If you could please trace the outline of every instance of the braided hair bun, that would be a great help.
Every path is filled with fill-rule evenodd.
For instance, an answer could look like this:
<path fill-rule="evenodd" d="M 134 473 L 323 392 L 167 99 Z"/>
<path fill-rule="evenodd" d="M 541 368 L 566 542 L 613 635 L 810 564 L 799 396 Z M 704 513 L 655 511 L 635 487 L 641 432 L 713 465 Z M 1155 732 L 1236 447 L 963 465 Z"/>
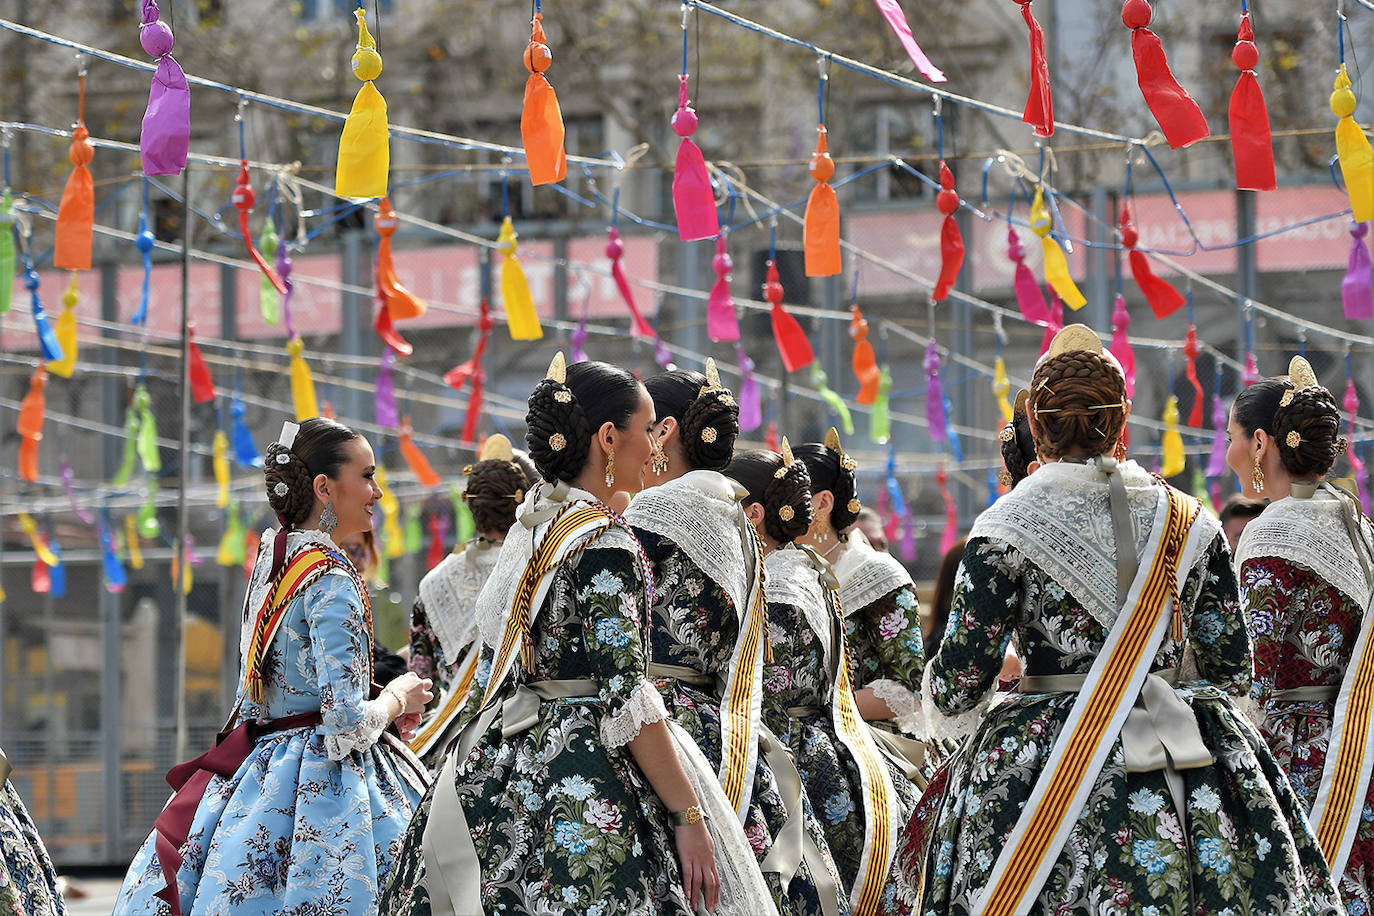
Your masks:
<path fill-rule="evenodd" d="M 1037 459 L 1034 441 L 1026 415 L 1026 404 L 1029 398 L 1028 392 L 1023 389 L 1017 395 L 1012 420 L 1008 421 L 999 433 L 999 442 L 1001 453 L 1007 476 L 1006 483 L 1013 488 L 1029 475 L 1029 464 Z"/>
<path fill-rule="evenodd" d="M 586 361 L 567 367 L 560 351 L 551 363 L 548 376 L 539 382 L 528 400 L 526 444 L 539 474 L 550 483 L 575 481 L 589 460 L 593 435 L 609 421 L 619 430 L 627 430 L 630 419 L 639 408 L 643 389 L 638 380 L 627 371 L 603 362 Z"/>
<path fill-rule="evenodd" d="M 297 527 L 311 517 L 315 504 L 314 479 L 321 474 L 334 479 L 347 459 L 345 448 L 348 442 L 361 437 L 357 432 L 330 419 L 317 417 L 305 420 L 300 424 L 290 447 L 275 441 L 268 446 L 263 468 L 268 503 L 284 527 Z"/>
<path fill-rule="evenodd" d="M 1291 391 L 1291 399 L 1285 395 L 1286 404 L 1281 401 L 1274 415 L 1273 434 L 1282 466 L 1295 477 L 1321 476 L 1328 473 L 1338 457 L 1346 448 L 1346 441 L 1340 434 L 1340 411 L 1331 392 L 1321 386 L 1310 386 Z"/>
<path fill-rule="evenodd" d="M 832 494 L 833 500 L 829 515 L 830 525 L 842 540 L 848 540 L 845 532 L 857 519 L 861 504 L 857 497 L 856 462 L 845 453 L 840 442 L 838 432 L 832 428 L 827 434 L 825 443 L 807 443 L 795 448 L 797 458 L 805 464 L 809 472 L 813 494 L 828 491 Z"/>
<path fill-rule="evenodd" d="M 1119 439 L 1126 423 L 1127 408 L 1125 379 L 1115 363 L 1100 352 L 1082 349 L 1071 349 L 1048 356 L 1037 365 L 1032 380 L 1030 400 L 1030 413 L 1037 427 L 1035 446 L 1045 459 L 1057 459 L 1070 454 L 1098 455 L 1110 451 Z"/>
<path fill-rule="evenodd" d="M 708 375 L 688 370 L 673 370 L 650 379 L 645 386 L 653 400 L 657 419 L 673 418 L 677 420 L 684 456 L 691 469 L 723 471 L 729 464 L 739 432 L 738 405 L 729 391 L 720 385 L 712 364 Z"/>
<path fill-rule="evenodd" d="M 748 491 L 744 501 L 746 505 L 757 503 L 764 509 L 763 525 L 766 534 L 779 544 L 789 543 L 808 532 L 812 521 L 810 479 L 805 464 L 799 460 L 786 465 L 782 456 L 767 450 L 750 450 L 736 455 L 725 470 L 726 475 L 740 483 Z"/>
<path fill-rule="evenodd" d="M 467 476 L 464 497 L 478 531 L 482 533 L 497 532 L 504 534 L 514 524 L 516 510 L 525 493 L 535 482 L 515 460 L 488 459 L 479 461 L 466 469 Z"/>

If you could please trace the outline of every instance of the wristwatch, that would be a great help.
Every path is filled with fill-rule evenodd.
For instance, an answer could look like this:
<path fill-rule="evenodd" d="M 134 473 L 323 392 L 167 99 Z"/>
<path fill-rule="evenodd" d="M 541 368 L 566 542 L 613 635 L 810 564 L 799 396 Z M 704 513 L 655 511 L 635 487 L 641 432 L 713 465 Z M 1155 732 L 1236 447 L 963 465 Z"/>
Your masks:
<path fill-rule="evenodd" d="M 684 811 L 678 812 L 671 812 L 671 816 L 674 826 L 685 826 L 694 825 L 698 823 L 706 817 L 699 805 L 694 804 Z"/>

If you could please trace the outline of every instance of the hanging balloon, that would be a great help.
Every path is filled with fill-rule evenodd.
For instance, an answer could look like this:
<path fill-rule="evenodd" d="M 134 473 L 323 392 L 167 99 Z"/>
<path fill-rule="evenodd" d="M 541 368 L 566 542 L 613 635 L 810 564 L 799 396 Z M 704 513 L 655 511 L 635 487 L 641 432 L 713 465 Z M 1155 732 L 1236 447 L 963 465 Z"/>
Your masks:
<path fill-rule="evenodd" d="M 57 362 L 63 359 L 62 347 L 50 323 L 39 295 L 39 276 L 32 266 L 31 261 L 26 261 L 25 286 L 30 294 L 32 315 L 42 357 L 47 362 Z"/>
<path fill-rule="evenodd" d="M 1368 222 L 1352 222 L 1350 231 L 1352 242 L 1348 258 L 1347 271 L 1342 281 L 1341 289 L 1345 318 L 1352 320 L 1362 320 L 1374 318 L 1374 289 L 1371 284 L 1371 272 L 1374 268 L 1365 240 L 1368 230 Z"/>
<path fill-rule="evenodd" d="M 140 570 L 144 568 L 144 560 L 141 552 L 141 548 L 137 525 L 136 515 L 130 514 L 125 517 L 125 545 L 128 552 L 130 566 L 135 570 Z"/>
<path fill-rule="evenodd" d="M 811 381 L 818 394 L 838 418 L 840 426 L 848 436 L 853 434 L 853 424 L 850 412 L 840 395 L 828 386 L 828 378 L 819 362 L 812 362 L 811 367 Z"/>
<path fill-rule="evenodd" d="M 731 275 L 733 263 L 727 251 L 725 233 L 716 238 L 716 252 L 712 261 L 712 268 L 717 277 L 710 292 L 707 307 L 707 329 L 709 338 L 713 341 L 737 341 L 740 337 L 739 323 L 730 288 Z"/>
<path fill-rule="evenodd" d="M 150 298 L 150 286 L 152 263 L 151 255 L 156 243 L 155 236 L 148 227 L 146 206 L 140 212 L 137 233 L 135 239 L 135 246 L 141 257 L 143 268 L 143 273 L 139 305 L 131 319 L 132 325 L 142 326 L 146 323 Z"/>
<path fill-rule="evenodd" d="M 475 524 L 470 512 L 467 508 L 463 488 L 456 483 L 450 483 L 449 488 L 449 493 L 454 512 L 456 533 L 455 534 L 456 539 L 459 544 L 464 544 L 475 535 Z"/>
<path fill-rule="evenodd" d="M 1257 382 L 1260 378 L 1255 355 L 1252 350 L 1247 350 L 1244 366 L 1242 372 L 1242 382 L 1247 387 Z"/>
<path fill-rule="evenodd" d="M 135 386 L 132 402 L 139 415 L 139 426 L 137 440 L 137 452 L 145 471 L 151 475 L 156 475 L 161 471 L 160 448 L 158 444 L 158 434 L 155 417 L 151 408 L 151 396 L 145 384 L 141 382 Z"/>
<path fill-rule="evenodd" d="M 1183 472 L 1186 464 L 1183 442 L 1178 428 L 1179 420 L 1178 398 L 1174 395 L 1169 395 L 1163 414 L 1165 429 L 1162 439 L 1162 457 L 1160 473 L 1164 477 L 1172 477 Z"/>
<path fill-rule="evenodd" d="M 238 212 L 240 235 L 248 251 L 250 257 L 278 293 L 285 293 L 285 288 L 283 282 L 255 246 L 250 231 L 250 217 L 256 198 L 251 183 L 248 163 L 245 158 L 242 162 L 231 199 Z"/>
<path fill-rule="evenodd" d="M 232 432 L 232 442 L 235 462 L 243 467 L 257 469 L 262 467 L 262 458 L 254 442 L 251 431 L 244 419 L 246 409 L 240 396 L 236 394 L 231 405 L 231 413 L 233 417 Z"/>
<path fill-rule="evenodd" d="M 1337 154 L 1341 167 L 1344 182 L 1356 222 L 1366 222 L 1374 218 L 1374 150 L 1363 130 L 1353 117 L 1356 107 L 1356 98 L 1343 62 L 1338 70 L 1330 100 L 1330 108 L 1339 119 L 1335 134 Z"/>
<path fill-rule="evenodd" d="M 30 380 L 29 390 L 21 402 L 18 421 L 18 432 L 21 438 L 18 460 L 18 473 L 22 479 L 36 483 L 39 475 L 39 444 L 42 439 L 45 414 L 45 399 L 44 392 L 47 382 L 47 373 L 41 362 L 34 370 Z"/>
<path fill-rule="evenodd" d="M 1011 422 L 1014 414 L 1013 407 L 1008 397 L 1010 389 L 1010 384 L 1006 371 L 1004 358 L 1000 354 L 995 358 L 992 385 L 992 389 L 1000 410 L 1004 423 Z"/>
<path fill-rule="evenodd" d="M 296 337 L 287 342 L 287 349 L 290 359 L 290 383 L 297 423 L 319 415 L 318 406 L 313 380 L 309 367 L 303 355 L 304 344 L 300 337 Z"/>
<path fill-rule="evenodd" d="M 758 384 L 753 375 L 754 363 L 747 355 L 740 340 L 735 340 L 735 346 L 738 366 L 741 376 L 737 397 L 739 406 L 739 420 L 741 431 L 747 432 L 755 430 L 762 424 L 761 399 Z"/>
<path fill-rule="evenodd" d="M 851 304 L 851 318 L 849 326 L 849 334 L 854 340 L 854 350 L 852 358 L 852 366 L 854 373 L 860 384 L 860 390 L 856 396 L 857 404 L 872 405 L 877 399 L 882 374 L 877 365 L 873 345 L 868 341 L 869 329 L 868 323 L 856 304 Z"/>
<path fill-rule="evenodd" d="M 632 290 L 620 263 L 624 253 L 624 245 L 616 228 L 612 225 L 608 230 L 608 241 L 605 248 L 605 254 L 610 259 L 613 279 L 632 316 L 631 332 L 634 336 L 649 339 L 657 338 L 657 334 L 644 318 L 635 302 Z"/>
<path fill-rule="evenodd" d="M 932 82 L 946 82 L 946 75 L 932 63 L 916 42 L 898 0 L 875 0 L 876 5 L 896 35 L 919 72 Z"/>
<path fill-rule="evenodd" d="M 564 146 L 565 130 L 560 107 L 554 90 L 544 74 L 551 64 L 552 57 L 542 23 L 542 13 L 536 12 L 533 19 L 531 37 L 523 56 L 524 64 L 529 73 L 525 89 L 521 123 L 522 140 L 532 182 L 535 186 L 557 182 L 566 178 L 567 166 Z"/>
<path fill-rule="evenodd" d="M 396 213 L 388 198 L 382 197 L 375 223 L 379 238 L 376 271 L 378 296 L 390 313 L 391 320 L 404 320 L 420 317 L 426 313 L 428 305 L 399 282 L 395 268 L 392 246 L 392 238 L 398 225 Z"/>
<path fill-rule="evenodd" d="M 140 419 L 140 412 L 131 400 L 126 412 L 124 424 L 123 451 L 121 463 L 112 480 L 112 485 L 116 487 L 122 487 L 127 484 L 137 466 L 138 456 L 137 448 Z"/>
<path fill-rule="evenodd" d="M 1032 202 L 1030 223 L 1033 232 L 1041 238 L 1044 264 L 1044 273 L 1046 281 L 1066 305 L 1075 310 L 1086 305 L 1086 299 L 1076 286 L 1071 276 L 1064 252 L 1051 234 L 1052 223 L 1050 215 L 1044 204 L 1042 186 L 1037 186 Z"/>
<path fill-rule="evenodd" d="M 13 200 L 9 190 L 5 189 L 0 195 L 0 315 L 7 314 L 11 309 L 12 293 L 17 264 L 14 236 Z"/>
<path fill-rule="evenodd" d="M 926 414 L 930 437 L 933 441 L 942 442 L 948 441 L 948 434 L 943 393 L 940 377 L 941 362 L 936 342 L 931 339 L 926 350 L 923 363 L 927 375 Z"/>
<path fill-rule="evenodd" d="M 374 39 L 367 28 L 364 9 L 360 7 L 354 11 L 358 29 L 358 38 L 351 64 L 353 75 L 364 82 L 356 95 L 342 132 L 337 162 L 335 196 L 346 198 L 374 199 L 386 196 L 389 170 L 389 131 L 386 102 L 373 82 L 382 72 L 383 64 Z"/>
<path fill-rule="evenodd" d="M 375 480 L 383 495 L 378 501 L 382 508 L 383 520 L 381 531 L 383 548 L 382 553 L 385 558 L 397 558 L 405 553 L 404 536 L 399 522 L 400 504 L 389 486 L 384 466 L 379 462 L 376 467 Z"/>
<path fill-rule="evenodd" d="M 1130 342 L 1128 333 L 1131 321 L 1124 296 L 1119 292 L 1115 299 L 1112 317 L 1113 336 L 1111 340 L 1110 351 L 1120 364 L 1123 370 L 1128 398 L 1133 398 L 1136 369 L 1136 364 L 1132 346 Z"/>
<path fill-rule="evenodd" d="M 260 313 L 265 323 L 272 326 L 278 325 L 280 321 L 280 303 L 281 295 L 269 277 L 264 274 L 259 282 L 259 301 Z M 264 259 L 273 262 L 274 269 L 280 278 L 280 272 L 277 268 L 277 257 L 281 246 L 273 218 L 270 213 L 265 219 L 263 228 L 258 239 L 258 248 Z"/>
<path fill-rule="evenodd" d="M 931 298 L 935 301 L 943 301 L 955 284 L 965 257 L 965 246 L 955 214 L 959 206 L 959 197 L 955 188 L 953 175 L 943 158 L 940 162 L 940 176 L 941 190 L 937 195 L 937 209 L 944 215 L 941 232 L 941 270 Z"/>
<path fill-rule="evenodd" d="M 68 498 L 70 507 L 75 515 L 87 524 L 94 524 L 95 520 L 93 516 L 80 505 L 76 497 L 74 486 L 74 474 L 64 453 L 60 459 L 60 473 L 63 489 Z"/>
<path fill-rule="evenodd" d="M 1131 41 L 1139 85 L 1147 105 L 1159 124 L 1170 146 L 1175 149 L 1188 146 L 1210 135 L 1206 120 L 1197 104 L 1172 74 L 1159 37 L 1148 28 L 1153 12 L 1148 0 L 1124 0 L 1121 14 L 1123 23 L 1132 30 Z"/>
<path fill-rule="evenodd" d="M 79 79 L 79 104 L 77 124 L 73 131 L 69 154 L 73 167 L 60 200 L 57 219 L 53 266 L 60 269 L 90 270 L 93 240 L 94 204 L 94 182 L 89 167 L 94 155 L 94 147 L 84 122 L 84 102 L 85 78 L 84 70 Z"/>
<path fill-rule="evenodd" d="M 375 386 L 374 403 L 376 425 L 388 429 L 398 426 L 400 422 L 394 387 L 393 368 L 396 358 L 392 350 L 388 349 L 383 352 L 379 365 Z"/>
<path fill-rule="evenodd" d="M 671 120 L 672 131 L 681 138 L 676 157 L 672 187 L 673 202 L 680 238 L 685 241 L 709 238 L 719 233 L 719 220 L 715 205 L 714 193 L 702 152 L 691 138 L 698 125 L 698 116 L 688 101 L 688 74 L 680 73 L 679 105 Z"/>
<path fill-rule="evenodd" d="M 17 516 L 22 531 L 29 540 L 32 547 L 40 562 L 50 567 L 56 565 L 58 560 L 55 554 L 50 550 L 46 541 L 40 534 L 36 520 L 29 513 L 21 512 Z"/>
<path fill-rule="evenodd" d="M 77 323 L 74 309 L 79 302 L 79 292 L 77 284 L 77 273 L 73 271 L 69 288 L 62 295 L 63 311 L 57 319 L 55 332 L 62 354 L 61 358 L 49 363 L 47 367 L 50 373 L 62 377 L 69 378 L 73 375 L 78 352 Z"/>
<path fill-rule="evenodd" d="M 441 480 L 417 445 L 413 442 L 413 432 L 408 415 L 400 428 L 398 437 L 399 447 L 407 464 L 421 485 L 427 488 L 433 488 L 440 484 Z"/>
<path fill-rule="evenodd" d="M 1042 338 L 1040 349 L 1040 355 L 1044 354 L 1048 349 L 1054 337 L 1063 326 L 1063 304 L 1059 297 L 1051 289 L 1049 312 L 1049 317 Z"/>
<path fill-rule="evenodd" d="M 830 276 L 840 273 L 842 268 L 839 210 L 836 194 L 829 182 L 835 171 L 834 162 L 828 151 L 826 127 L 822 123 L 818 128 L 817 144 L 809 167 L 811 176 L 817 183 L 810 193 L 804 216 L 803 228 L 805 272 L 807 276 Z"/>
<path fill-rule="evenodd" d="M 1368 473 L 1365 463 L 1360 459 L 1355 445 L 1354 426 L 1355 418 L 1358 414 L 1360 404 L 1353 378 L 1348 377 L 1343 399 L 1343 406 L 1348 414 L 1348 429 L 1346 441 L 1346 449 L 1362 506 L 1366 515 L 1370 510 L 1371 500 L 1368 482 Z"/>
<path fill-rule="evenodd" d="M 236 502 L 227 514 L 225 529 L 217 547 L 216 556 L 216 563 L 221 566 L 232 567 L 240 565 L 243 561 L 243 530 L 238 506 Z"/>
<path fill-rule="evenodd" d="M 432 512 L 428 519 L 428 526 L 429 541 L 426 556 L 426 567 L 430 571 L 443 560 L 447 552 L 444 541 L 444 520 L 440 513 Z"/>
<path fill-rule="evenodd" d="M 886 444 L 890 438 L 890 393 L 892 386 L 892 378 L 888 365 L 884 364 L 881 368 L 881 375 L 877 398 L 874 402 L 870 418 L 870 439 L 876 444 Z"/>
<path fill-rule="evenodd" d="M 57 560 L 50 570 L 50 593 L 52 597 L 58 599 L 66 597 L 67 591 L 67 580 L 65 567 L 60 546 L 55 536 L 47 538 L 50 548 Z"/>
<path fill-rule="evenodd" d="M 1027 102 L 1023 112 L 1022 121 L 1033 127 L 1037 137 L 1049 137 L 1053 135 L 1054 125 L 1050 72 L 1046 52 L 1044 31 L 1031 12 L 1031 0 L 1014 0 L 1020 5 L 1023 18 L 1029 28 L 1030 70 L 1030 88 Z"/>
<path fill-rule="evenodd" d="M 216 504 L 218 508 L 225 508 L 229 503 L 229 497 L 231 473 L 228 455 L 228 439 L 222 429 L 216 429 L 212 441 L 212 466 L 217 488 L 217 495 Z"/>
<path fill-rule="evenodd" d="M 1255 72 L 1260 59 L 1248 10 L 1243 10 L 1238 31 L 1238 39 L 1232 51 L 1232 63 L 1241 71 L 1231 95 L 1228 110 L 1228 121 L 1238 189 L 1259 190 L 1272 190 L 1276 188 L 1275 170 L 1270 127 L 1265 100 Z"/>
<path fill-rule="evenodd" d="M 194 338 L 195 329 L 193 321 L 188 327 L 188 372 L 193 402 L 198 403 L 208 403 L 215 399 L 216 391 L 211 373 L 202 353 Z"/>
<path fill-rule="evenodd" d="M 291 318 L 291 304 L 294 285 L 290 278 L 293 266 L 290 256 L 289 245 L 283 243 L 278 245 L 274 260 L 274 269 L 284 285 L 286 291 L 280 298 L 280 311 L 284 319 L 288 339 L 296 335 Z M 264 290 L 271 284 L 264 282 L 263 286 Z"/>
<path fill-rule="evenodd" d="M 140 150 L 142 169 L 145 175 L 161 175 L 178 174 L 185 166 L 189 148 L 190 126 L 190 90 L 184 71 L 170 53 L 174 43 L 173 31 L 162 21 L 156 0 L 142 0 L 139 39 L 144 52 L 159 60 L 151 84 L 148 102 L 142 122 L 140 137 Z"/>
<path fill-rule="evenodd" d="M 1137 250 L 1138 234 L 1131 220 L 1128 208 L 1123 205 L 1120 222 L 1120 231 L 1123 244 L 1129 251 L 1129 263 L 1133 277 L 1152 309 L 1156 317 L 1161 319 L 1173 313 L 1185 303 L 1185 298 L 1174 287 L 1154 274 L 1144 253 Z"/>
<path fill-rule="evenodd" d="M 417 554 L 424 548 L 424 534 L 421 519 L 421 510 L 419 504 L 413 503 L 406 507 L 403 529 L 404 549 L 405 554 Z"/>
<path fill-rule="evenodd" d="M 1039 283 L 1025 261 L 1025 248 L 1015 230 L 1008 224 L 1008 257 L 1015 263 L 1014 288 L 1020 310 L 1026 321 L 1035 324 L 1043 324 L 1049 321 L 1049 310 Z"/>
<path fill-rule="evenodd" d="M 116 594 L 121 593 L 127 584 L 127 574 L 116 551 L 107 513 L 103 512 L 97 529 L 102 552 L 102 566 L 104 586 L 109 593 Z"/>
<path fill-rule="evenodd" d="M 786 371 L 791 372 L 809 365 L 814 361 L 814 354 L 805 333 L 796 319 L 783 309 L 782 302 L 784 293 L 775 260 L 771 259 L 767 262 L 766 281 L 763 288 L 764 296 L 771 304 L 771 321 L 776 342 Z"/>
<path fill-rule="evenodd" d="M 498 248 L 503 254 L 500 281 L 503 306 L 505 310 L 511 338 L 515 340 L 535 340 L 543 338 L 543 331 L 535 309 L 527 280 L 517 255 L 518 241 L 511 219 L 508 215 L 503 218 L 498 237 Z"/>
<path fill-rule="evenodd" d="M 379 307 L 373 323 L 374 330 L 390 350 L 403 357 L 411 355 L 414 347 L 408 342 L 395 330 L 390 310 L 384 301 L 379 301 Z"/>
<path fill-rule="evenodd" d="M 1203 405 L 1205 397 L 1203 389 L 1197 374 L 1196 359 L 1200 352 L 1195 326 L 1190 321 L 1185 339 L 1184 350 L 1186 361 L 1186 377 L 1194 391 L 1194 400 L 1187 422 L 1190 427 L 1200 428 L 1202 424 Z"/>

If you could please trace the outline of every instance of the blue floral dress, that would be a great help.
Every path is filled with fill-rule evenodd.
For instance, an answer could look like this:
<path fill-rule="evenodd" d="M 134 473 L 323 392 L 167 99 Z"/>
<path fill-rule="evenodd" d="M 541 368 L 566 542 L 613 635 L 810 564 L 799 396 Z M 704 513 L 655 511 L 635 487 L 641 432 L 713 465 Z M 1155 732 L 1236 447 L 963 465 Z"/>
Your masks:
<path fill-rule="evenodd" d="M 371 611 L 341 553 L 340 563 L 291 602 L 265 661 L 263 703 L 244 700 L 239 718 L 269 720 L 319 710 L 323 724 L 263 735 L 233 778 L 213 777 L 195 813 L 178 877 L 182 911 L 187 916 L 348 916 L 372 914 L 400 847 L 401 836 L 426 787 L 421 764 L 385 729 L 389 722 L 385 700 L 371 700 Z M 164 887 L 163 878 L 151 834 L 133 859 L 114 910 L 120 914 L 162 914 L 170 908 L 154 895 Z M 272 537 L 264 535 L 247 606 L 252 607 L 270 565 Z M 291 532 L 287 559 L 308 542 L 337 550 L 316 532 Z"/>
<path fill-rule="evenodd" d="M 0 786 L 0 912 L 9 916 L 62 916 L 65 912 L 64 901 L 57 887 L 55 872 L 36 828 L 13 785 L 6 779 Z"/>

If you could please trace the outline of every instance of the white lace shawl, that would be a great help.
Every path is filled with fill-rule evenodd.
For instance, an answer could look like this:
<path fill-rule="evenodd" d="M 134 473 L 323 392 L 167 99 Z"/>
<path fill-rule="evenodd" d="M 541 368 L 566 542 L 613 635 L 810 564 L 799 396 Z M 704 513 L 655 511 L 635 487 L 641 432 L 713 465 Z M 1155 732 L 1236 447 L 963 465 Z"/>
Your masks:
<path fill-rule="evenodd" d="M 496 552 L 486 540 L 476 538 L 464 545 L 463 549 L 450 554 L 424 576 L 418 585 L 418 593 L 430 625 L 438 640 L 443 664 L 452 665 L 459 661 L 463 651 L 473 640 L 477 625 L 474 607 L 479 592 L 496 563 Z"/>
<path fill-rule="evenodd" d="M 765 558 L 765 598 L 767 602 L 792 605 L 800 607 L 823 647 L 823 663 L 827 672 L 831 670 L 834 650 L 831 618 L 817 569 L 808 553 L 790 544 L 769 553 Z"/>
<path fill-rule="evenodd" d="M 857 529 L 849 534 L 849 540 L 841 549 L 840 557 L 832 566 L 839 583 L 839 596 L 843 613 L 847 617 L 900 587 L 912 585 L 912 579 L 905 567 L 893 556 L 873 548 L 861 531 Z"/>
<path fill-rule="evenodd" d="M 1320 488 L 1310 499 L 1288 497 L 1273 502 L 1256 518 L 1246 525 L 1237 546 L 1235 561 L 1237 569 L 1247 560 L 1258 557 L 1272 557 L 1298 564 L 1308 569 L 1362 607 L 1370 595 L 1371 585 L 1358 558 L 1344 521 L 1340 498 Z M 1374 532 L 1368 520 L 1361 518 L 1361 530 L 1368 543 L 1374 543 Z"/>
<path fill-rule="evenodd" d="M 1013 546 L 1058 584 L 1067 590 L 1103 626 L 1110 629 L 1118 616 L 1116 551 L 1107 480 L 1092 464 L 1048 462 L 977 517 L 968 536 L 997 538 Z M 1139 560 L 1150 537 L 1161 484 L 1134 462 L 1126 460 L 1119 469 L 1125 483 L 1135 539 L 1134 550 Z M 1221 527 L 1210 513 L 1201 513 L 1195 524 L 1204 526 L 1202 544 L 1209 544 Z M 1195 566 L 1206 563 L 1207 550 L 1198 551 Z"/>
<path fill-rule="evenodd" d="M 628 524 L 667 538 L 674 543 L 719 587 L 729 596 L 741 621 L 746 613 L 747 588 L 752 557 L 746 558 L 740 527 L 743 511 L 739 502 L 742 496 L 737 484 L 716 471 L 696 470 L 666 483 L 648 488 L 635 497 L 624 516 Z"/>
<path fill-rule="evenodd" d="M 267 597 L 271 570 L 273 546 L 279 529 L 269 528 L 262 533 L 258 553 L 251 574 L 241 620 L 240 659 L 246 659 L 257 613 Z M 323 532 L 316 529 L 304 530 L 292 530 L 287 533 L 287 556 L 304 544 L 318 544 L 336 553 L 339 548 L 331 538 Z"/>

